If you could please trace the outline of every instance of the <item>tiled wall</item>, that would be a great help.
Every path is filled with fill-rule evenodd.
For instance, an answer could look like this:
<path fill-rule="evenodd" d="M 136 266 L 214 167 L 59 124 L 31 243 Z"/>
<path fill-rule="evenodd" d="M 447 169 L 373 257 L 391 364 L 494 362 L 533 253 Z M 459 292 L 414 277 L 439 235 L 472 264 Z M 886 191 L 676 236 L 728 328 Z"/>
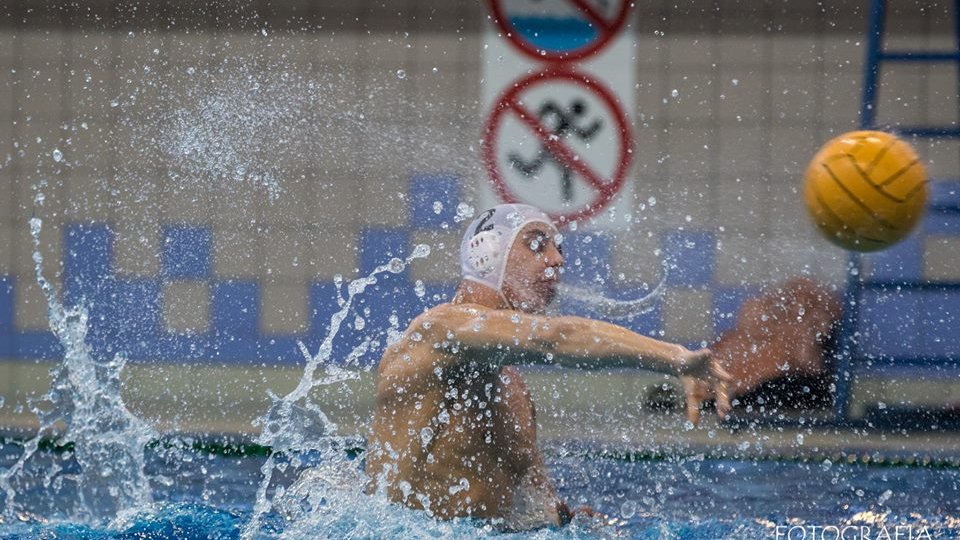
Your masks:
<path fill-rule="evenodd" d="M 391 312 L 404 322 L 450 293 L 458 277 L 459 203 L 473 204 L 477 185 L 486 181 L 478 146 L 485 112 L 478 107 L 484 3 L 405 2 L 385 7 L 377 3 L 293 3 L 271 10 L 233 10 L 191 18 L 189 9 L 147 3 L 135 14 L 122 4 L 11 14 L 0 32 L 0 239 L 0 359 L 56 355 L 42 296 L 34 282 L 27 218 L 42 217 L 45 270 L 70 301 L 84 300 L 97 316 L 90 336 L 97 351 L 123 352 L 136 360 L 298 361 L 297 338 L 316 348 L 336 307 L 334 276 L 353 279 L 420 243 L 431 244 L 433 255 L 384 280 L 360 302 L 334 355 L 341 359 L 366 337 L 382 342 Z M 860 2 L 840 2 L 828 9 L 795 2 L 721 2 L 703 8 L 696 2 L 651 2 L 637 8 L 635 21 L 637 101 L 634 224 L 629 232 L 601 235 L 583 229 L 569 235 L 567 280 L 598 285 L 611 297 L 634 298 L 660 277 L 662 259 L 675 264 L 665 297 L 652 312 L 621 322 L 642 332 L 691 344 L 707 341 L 731 326 L 741 301 L 764 285 L 801 274 L 842 287 L 847 255 L 818 236 L 804 212 L 799 189 L 805 163 L 824 140 L 858 126 L 866 12 Z M 895 67 L 883 73 L 879 118 L 884 122 L 948 123 L 957 121 L 957 74 L 954 66 Z M 892 250 L 868 259 L 870 272 L 944 281 L 960 281 L 959 228 L 953 215 L 931 214 L 916 235 Z M 868 318 L 875 353 L 906 331 L 938 353 L 957 354 L 952 294 L 937 293 L 936 302 L 870 300 L 867 315 L 885 321 L 892 309 L 902 316 L 882 324 Z M 892 10 L 889 35 L 891 46 L 910 48 L 951 46 L 953 13 L 909 3 Z M 955 141 L 914 141 L 938 183 L 960 177 L 960 150 Z M 953 200 L 949 183 L 938 200 Z M 376 343 L 364 361 L 376 361 Z"/>

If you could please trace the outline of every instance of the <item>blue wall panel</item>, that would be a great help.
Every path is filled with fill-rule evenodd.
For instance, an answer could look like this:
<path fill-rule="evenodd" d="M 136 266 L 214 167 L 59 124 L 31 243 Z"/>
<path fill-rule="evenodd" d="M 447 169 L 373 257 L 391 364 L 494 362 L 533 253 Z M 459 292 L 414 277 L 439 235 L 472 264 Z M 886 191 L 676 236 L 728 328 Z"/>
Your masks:
<path fill-rule="evenodd" d="M 877 291 L 866 291 L 861 300 L 859 332 L 862 350 L 865 354 L 877 356 L 891 355 L 904 356 L 915 356 L 920 354 L 919 312 L 920 296 L 912 292 L 904 293 Z"/>
<path fill-rule="evenodd" d="M 157 280 L 125 280 L 113 279 L 98 298 L 87 304 L 91 322 L 88 332 L 88 342 L 96 353 L 105 358 L 119 353 L 131 359 L 150 358 L 157 350 L 157 341 L 160 336 L 162 321 L 161 286 Z"/>
<path fill-rule="evenodd" d="M 7 336 L 14 332 L 15 328 L 14 326 L 15 300 L 14 294 L 15 278 L 11 276 L 0 277 L 0 336 Z"/>
<path fill-rule="evenodd" d="M 368 229 L 361 231 L 359 241 L 359 265 L 360 275 L 368 275 L 376 268 L 387 263 L 394 257 L 403 259 L 410 254 L 410 232 L 400 229 Z M 405 269 L 399 276 L 406 280 L 409 275 L 409 269 Z"/>
<path fill-rule="evenodd" d="M 671 286 L 702 287 L 711 286 L 713 282 L 715 263 L 716 239 L 714 234 L 709 232 L 681 231 L 673 231 L 666 234 L 663 239 L 663 246 L 664 258 L 668 265 L 667 284 Z"/>
<path fill-rule="evenodd" d="M 171 280 L 180 279 L 205 279 L 210 276 L 211 264 L 212 243 L 210 230 L 204 227 L 183 225 L 164 227 L 161 251 L 161 273 L 163 277 Z"/>
<path fill-rule="evenodd" d="M 715 331 L 718 336 L 724 332 L 730 330 L 736 326 L 740 310 L 744 302 L 749 298 L 760 294 L 759 289 L 748 287 L 723 287 L 715 289 L 713 296 L 713 322 Z"/>
<path fill-rule="evenodd" d="M 419 229 L 437 229 L 458 227 L 454 220 L 461 197 L 460 179 L 452 175 L 424 174 L 414 174 L 411 178 L 408 194 L 409 206 L 409 216 L 411 227 Z"/>
<path fill-rule="evenodd" d="M 904 281 L 917 281 L 923 279 L 923 253 L 924 249 L 921 235 L 916 233 L 888 249 L 869 255 L 870 273 L 870 279 L 877 281 L 899 282 Z"/>
<path fill-rule="evenodd" d="M 947 290 L 943 291 L 923 291 L 918 294 L 919 298 L 921 345 L 921 350 L 924 357 L 939 356 L 946 356 L 955 358 L 960 364 L 960 290 Z"/>
<path fill-rule="evenodd" d="M 62 358 L 64 353 L 63 347 L 50 331 L 35 331 L 31 330 L 22 332 L 12 337 L 11 344 L 12 356 L 16 358 L 24 358 L 28 359 L 43 358 Z"/>
<path fill-rule="evenodd" d="M 227 280 L 214 283 L 211 290 L 211 329 L 218 334 L 230 338 L 243 338 L 259 334 L 260 306 L 260 284 L 253 281 Z"/>
<path fill-rule="evenodd" d="M 924 232 L 928 234 L 948 236 L 960 236 L 960 212 L 931 211 L 926 214 L 923 223 Z"/>
<path fill-rule="evenodd" d="M 623 326 L 641 334 L 653 337 L 660 337 L 663 329 L 663 299 L 662 297 L 653 302 L 650 310 L 645 313 L 637 313 L 631 316 L 610 321 Z M 648 291 L 639 291 L 634 287 L 627 287 L 626 286 L 616 288 L 612 291 L 611 298 L 625 301 L 634 300 L 648 293 Z"/>
<path fill-rule="evenodd" d="M 571 284 L 596 288 L 603 288 L 608 282 L 610 278 L 610 265 L 611 245 L 609 237 L 595 233 L 586 233 L 568 232 L 563 235 L 562 247 L 565 259 L 563 282 Z"/>
<path fill-rule="evenodd" d="M 74 224 L 67 227 L 64 234 L 64 302 L 68 305 L 75 305 L 80 301 L 92 302 L 105 292 L 112 280 L 113 268 L 113 253 L 114 235 L 107 225 L 94 223 Z"/>

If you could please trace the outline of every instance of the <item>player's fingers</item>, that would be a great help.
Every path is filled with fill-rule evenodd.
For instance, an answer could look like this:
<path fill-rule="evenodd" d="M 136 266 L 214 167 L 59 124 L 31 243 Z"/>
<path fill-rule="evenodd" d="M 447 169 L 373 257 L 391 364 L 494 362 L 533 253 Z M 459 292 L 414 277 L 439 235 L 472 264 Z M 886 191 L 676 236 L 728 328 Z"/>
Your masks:
<path fill-rule="evenodd" d="M 715 400 L 717 413 L 720 418 L 726 417 L 730 412 L 732 408 L 731 403 L 730 388 L 728 383 L 720 379 L 717 384 L 715 392 Z"/>
<path fill-rule="evenodd" d="M 715 361 L 711 363 L 711 372 L 714 378 L 714 393 L 716 406 L 718 415 L 722 418 L 726 416 L 731 410 L 731 391 L 733 383 L 731 375 L 717 362 Z"/>
<path fill-rule="evenodd" d="M 687 398 L 686 407 L 687 405 L 687 419 L 695 425 L 699 425 L 701 400 L 691 393 Z"/>
<path fill-rule="evenodd" d="M 717 361 L 713 361 L 710 366 L 711 374 L 717 379 L 725 383 L 729 386 L 732 381 L 732 377 Z"/>

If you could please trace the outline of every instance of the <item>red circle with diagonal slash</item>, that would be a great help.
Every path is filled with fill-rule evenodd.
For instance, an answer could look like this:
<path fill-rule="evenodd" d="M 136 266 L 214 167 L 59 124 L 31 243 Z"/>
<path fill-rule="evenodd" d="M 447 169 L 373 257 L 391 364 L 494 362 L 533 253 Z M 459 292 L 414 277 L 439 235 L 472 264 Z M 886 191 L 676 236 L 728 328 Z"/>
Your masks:
<path fill-rule="evenodd" d="M 633 138 L 624 113 L 613 93 L 598 82 L 581 73 L 568 69 L 548 69 L 529 76 L 513 84 L 497 101 L 494 109 L 485 126 L 483 141 L 483 158 L 495 191 L 501 200 L 508 203 L 522 202 L 512 192 L 502 176 L 496 154 L 496 138 L 504 121 L 511 113 L 532 131 L 543 145 L 565 166 L 569 168 L 596 190 L 597 196 L 585 207 L 568 214 L 550 213 L 550 217 L 561 224 L 591 217 L 607 206 L 623 186 L 632 156 Z M 567 146 L 562 139 L 551 138 L 551 133 L 540 121 L 535 114 L 524 106 L 519 98 L 523 92 L 531 88 L 556 81 L 571 82 L 589 90 L 591 96 L 599 99 L 612 113 L 620 138 L 620 157 L 612 178 L 606 179 L 594 171 Z"/>
<path fill-rule="evenodd" d="M 513 26 L 505 12 L 502 3 L 506 0 L 489 0 L 490 7 L 494 22 L 501 30 L 511 44 L 523 53 L 539 61 L 564 62 L 570 62 L 582 59 L 595 53 L 607 44 L 621 29 L 625 25 L 631 2 L 624 0 L 620 0 L 621 6 L 614 19 L 606 19 L 584 0 L 563 0 L 573 5 L 593 26 L 599 30 L 599 36 L 582 47 L 567 51 L 552 51 L 540 48 L 529 41 Z"/>

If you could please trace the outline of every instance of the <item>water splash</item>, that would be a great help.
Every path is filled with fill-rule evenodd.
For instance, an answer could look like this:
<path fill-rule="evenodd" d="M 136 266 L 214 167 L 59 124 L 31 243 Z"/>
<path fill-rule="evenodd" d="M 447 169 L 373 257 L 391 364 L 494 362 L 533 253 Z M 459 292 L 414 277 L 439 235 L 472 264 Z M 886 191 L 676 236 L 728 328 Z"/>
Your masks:
<path fill-rule="evenodd" d="M 283 538 L 408 538 L 412 539 L 443 538 L 475 538 L 495 534 L 491 526 L 468 520 L 438 521 L 424 512 L 391 503 L 384 494 L 363 494 L 363 488 L 367 480 L 358 468 L 329 463 L 306 471 L 278 502 L 277 507 L 286 522 Z M 545 539 L 557 536 L 546 533 L 537 536 Z M 508 540 L 513 535 L 497 536 Z M 525 534 L 519 538 L 530 538 Z"/>
<path fill-rule="evenodd" d="M 278 464 L 277 454 L 294 456 L 312 451 L 320 453 L 320 463 L 314 471 L 323 471 L 319 476 L 325 481 L 318 491 L 325 500 L 334 500 L 340 495 L 348 496 L 354 491 L 359 492 L 363 485 L 362 474 L 345 459 L 342 450 L 346 442 L 336 435 L 336 425 L 328 419 L 321 409 L 310 401 L 309 392 L 316 387 L 336 384 L 360 377 L 356 371 L 346 370 L 329 363 L 333 350 L 333 343 L 357 296 L 378 281 L 377 276 L 386 272 L 399 273 L 414 260 L 427 257 L 431 251 L 428 245 L 422 244 L 416 246 L 411 255 L 404 260 L 394 259 L 376 268 L 368 276 L 351 281 L 347 286 L 347 298 L 338 298 L 340 310 L 332 315 L 327 335 L 315 354 L 311 354 L 301 341 L 299 347 L 306 361 L 304 372 L 296 388 L 281 398 L 274 397 L 269 411 L 256 422 L 263 428 L 256 443 L 272 448 L 273 452 L 261 468 L 262 475 L 250 521 L 243 530 L 242 538 L 249 539 L 259 534 L 263 518 L 274 506 L 274 501 L 268 497 L 267 492 Z M 308 411 L 322 428 L 306 431 L 301 423 L 295 420 L 304 411 Z M 359 356 L 362 352 L 355 349 L 349 356 Z M 278 489 L 278 497 L 282 498 L 285 492 Z M 322 375 L 316 374 L 321 367 L 325 368 Z M 365 343 L 357 346 L 362 349 L 366 347 Z M 317 477 L 315 472 L 309 477 Z"/>
<path fill-rule="evenodd" d="M 327 179 L 344 173 L 337 168 L 352 159 L 362 159 L 364 166 L 388 171 L 399 160 L 418 170 L 474 170 L 478 165 L 475 154 L 463 148 L 471 142 L 460 131 L 461 122 L 440 123 L 412 136 L 409 122 L 396 122 L 396 117 L 423 119 L 454 110 L 465 119 L 477 114 L 438 99 L 413 103 L 405 98 L 399 80 L 386 74 L 371 74 L 361 89 L 346 72 L 305 72 L 289 61 L 265 59 L 259 56 L 224 57 L 218 64 L 202 68 L 143 70 L 151 64 L 131 66 L 129 81 L 117 102 L 121 123 L 130 133 L 129 139 L 115 142 L 120 148 L 120 184 L 135 192 L 180 191 L 191 194 L 200 186 L 205 196 L 245 193 L 244 189 L 265 193 L 271 202 L 278 202 L 285 193 L 297 193 L 313 182 L 329 186 Z M 145 186 L 142 171 L 146 165 L 168 171 L 163 183 Z M 315 175 L 303 174 L 315 163 L 330 163 Z M 354 100 L 357 91 L 365 93 L 365 100 Z M 377 114 L 379 110 L 392 111 L 387 117 Z"/>
<path fill-rule="evenodd" d="M 52 511 L 62 512 L 71 520 L 87 523 L 97 523 L 127 509 L 144 507 L 152 502 L 149 480 L 144 471 L 144 447 L 157 433 L 127 409 L 120 394 L 120 377 L 126 361 L 120 355 L 105 361 L 95 359 L 85 339 L 88 328 L 88 315 L 83 306 L 64 307 L 58 299 L 57 290 L 42 274 L 43 259 L 38 241 L 43 222 L 36 216 L 29 221 L 33 244 L 33 257 L 36 279 L 47 301 L 50 328 L 64 349 L 64 361 L 51 369 L 52 387 L 33 408 L 40 426 L 36 435 L 25 443 L 22 455 L 10 468 L 0 474 L 0 485 L 6 498 L 3 516 L 10 517 L 19 511 L 29 511 L 16 503 L 17 487 L 34 485 L 36 480 L 28 471 L 28 466 L 44 439 L 53 437 L 59 445 L 73 444 L 73 448 L 43 474 L 40 484 L 57 498 L 50 502 Z M 69 496 L 75 489 L 75 499 Z"/>
<path fill-rule="evenodd" d="M 664 261 L 662 277 L 656 286 L 647 294 L 636 299 L 620 300 L 607 297 L 600 292 L 592 288 L 561 283 L 558 288 L 559 292 L 562 297 L 584 305 L 601 316 L 610 319 L 626 319 L 647 313 L 655 309 L 657 303 L 663 295 L 668 276 L 669 264 Z"/>

